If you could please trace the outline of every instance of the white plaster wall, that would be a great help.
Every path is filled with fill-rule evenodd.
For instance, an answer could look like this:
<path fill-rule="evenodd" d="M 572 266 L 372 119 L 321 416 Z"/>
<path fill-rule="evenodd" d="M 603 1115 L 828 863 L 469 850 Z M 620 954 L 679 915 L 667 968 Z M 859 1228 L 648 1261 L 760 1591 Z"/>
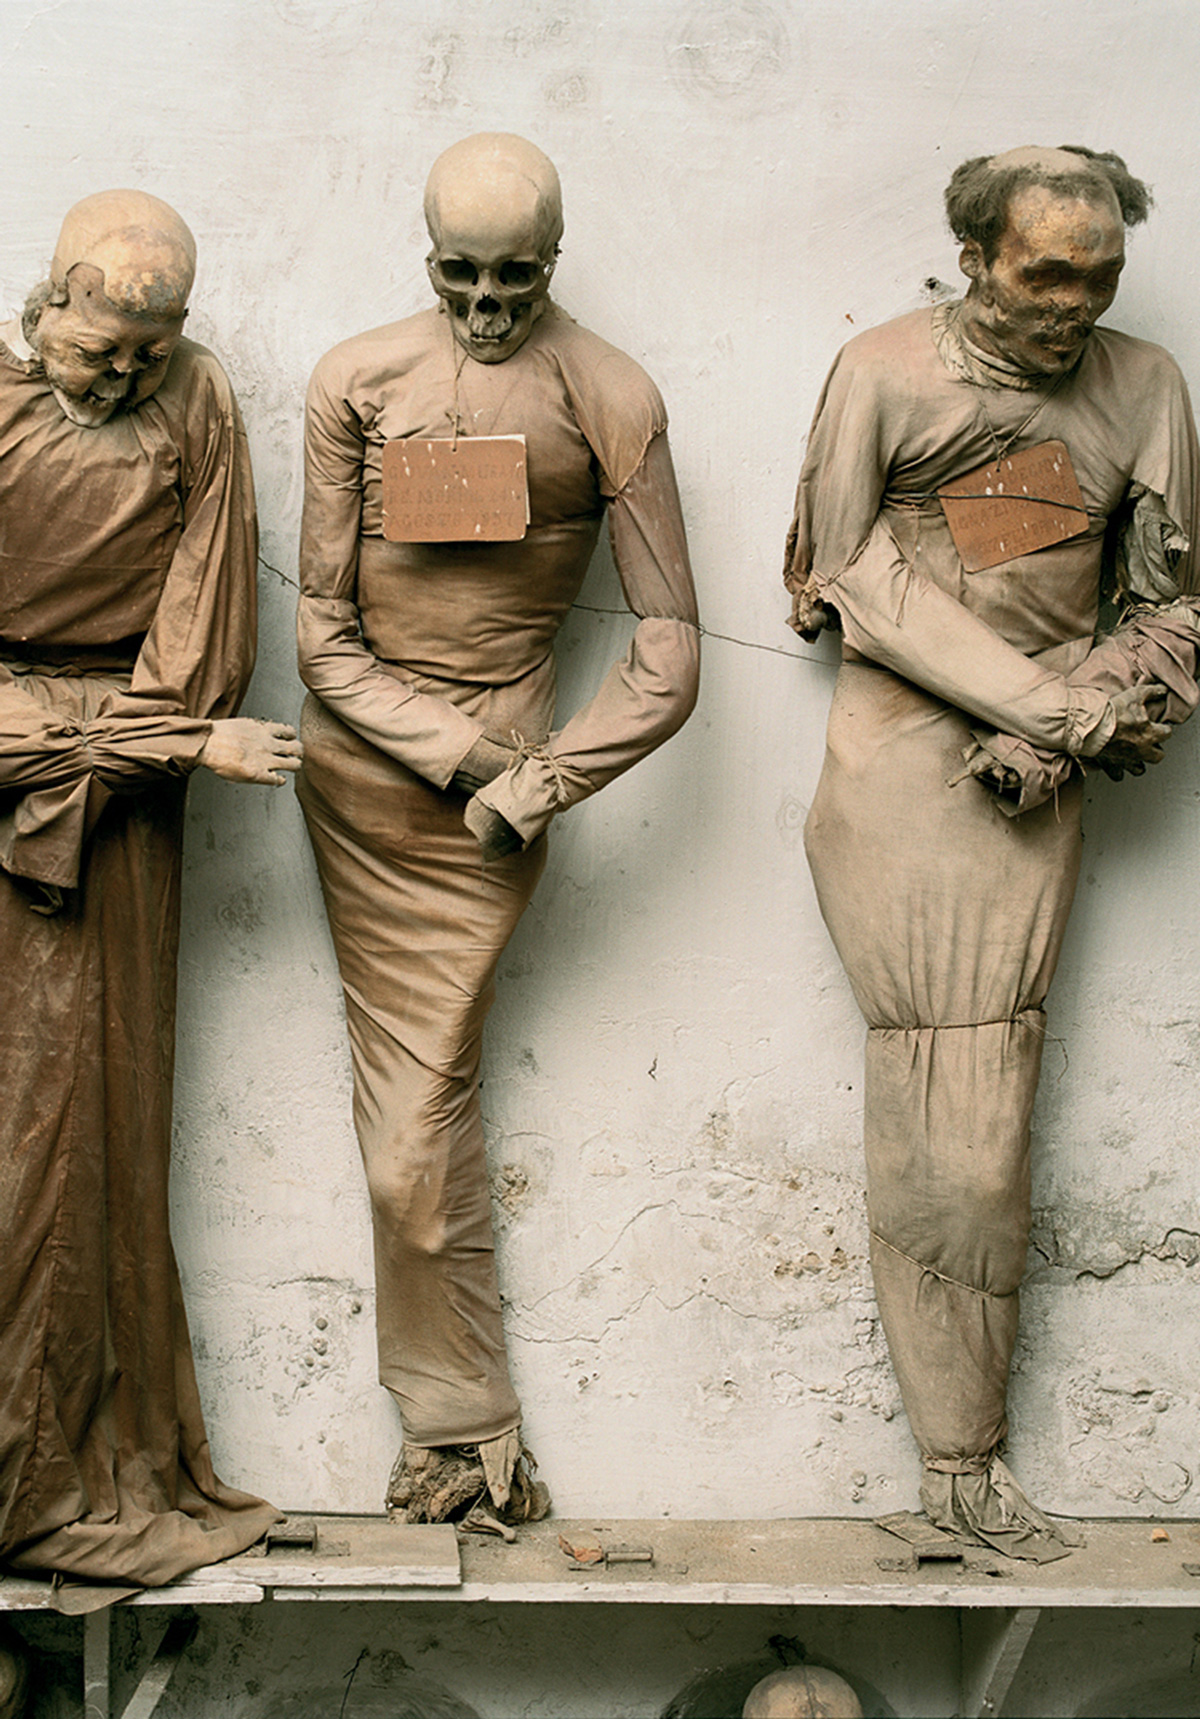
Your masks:
<path fill-rule="evenodd" d="M 914 1504 L 917 1469 L 871 1300 L 861 1196 L 859 1020 L 815 907 L 800 832 L 819 768 L 833 651 L 799 645 L 784 626 L 778 567 L 801 446 L 824 369 L 844 337 L 920 302 L 923 280 L 957 278 L 939 194 L 960 158 L 1029 140 L 1115 147 L 1157 188 L 1159 211 L 1137 238 L 1113 321 L 1173 348 L 1193 382 L 1200 374 L 1194 108 L 1200 8 L 1186 0 L 904 0 L 494 0 L 0 0 L 1 294 L 14 306 L 44 271 L 61 213 L 76 197 L 115 183 L 146 186 L 179 206 L 201 243 L 192 329 L 224 356 L 243 404 L 256 463 L 263 531 L 261 656 L 249 710 L 291 716 L 300 704 L 291 643 L 302 389 L 314 361 L 333 341 L 426 303 L 419 193 L 434 154 L 470 130 L 512 128 L 540 142 L 562 171 L 568 227 L 555 291 L 577 317 L 641 359 L 664 389 L 709 641 L 701 706 L 682 737 L 560 825 L 542 890 L 506 956 L 489 1037 L 485 1093 L 512 1350 L 532 1444 L 564 1513 L 723 1515 L 872 1512 Z M 293 1507 L 376 1509 L 398 1436 L 394 1412 L 374 1381 L 370 1248 L 333 959 L 295 798 L 201 779 L 191 797 L 178 1082 L 175 1223 L 212 1441 L 224 1475 Z M 1090 1514 L 1197 1513 L 1198 1294 L 1196 856 L 1200 733 L 1184 732 L 1152 777 L 1091 793 L 1085 878 L 1052 1003 L 1052 1044 L 1037 1119 L 1038 1239 L 1013 1392 L 1014 1465 L 1045 1506 Z M 626 621 L 585 610 L 564 633 L 564 705 L 584 697 L 628 636 Z M 615 576 L 601 559 L 583 596 L 595 608 L 618 607 Z"/>

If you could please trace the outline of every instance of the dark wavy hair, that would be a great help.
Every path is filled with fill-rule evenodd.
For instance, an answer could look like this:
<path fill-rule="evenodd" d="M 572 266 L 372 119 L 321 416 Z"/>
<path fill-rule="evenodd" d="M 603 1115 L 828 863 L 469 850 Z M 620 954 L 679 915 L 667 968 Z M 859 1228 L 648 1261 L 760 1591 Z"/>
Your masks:
<path fill-rule="evenodd" d="M 1001 237 L 1008 224 L 1009 204 L 1014 195 L 1030 186 L 1043 186 L 1062 195 L 1092 199 L 1114 194 L 1127 227 L 1145 221 L 1154 200 L 1148 186 L 1130 174 L 1123 159 L 1113 152 L 1097 152 L 1079 145 L 1061 145 L 1062 149 L 1081 159 L 1078 171 L 1055 172 L 1031 163 L 995 168 L 990 157 L 971 158 L 956 169 L 945 193 L 946 216 L 952 231 L 961 244 L 971 240 L 979 244 L 986 265 L 993 263 Z"/>

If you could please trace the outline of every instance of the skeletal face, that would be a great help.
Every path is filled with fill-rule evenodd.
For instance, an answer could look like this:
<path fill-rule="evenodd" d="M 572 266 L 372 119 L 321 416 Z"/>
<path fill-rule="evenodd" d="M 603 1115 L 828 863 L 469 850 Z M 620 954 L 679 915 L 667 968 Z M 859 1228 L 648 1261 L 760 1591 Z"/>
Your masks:
<path fill-rule="evenodd" d="M 545 307 L 562 227 L 558 181 L 552 165 L 534 146 L 514 137 L 486 135 L 453 146 L 435 165 L 426 194 L 426 216 L 434 248 L 426 260 L 431 281 L 447 312 L 457 342 L 478 362 L 497 363 L 509 358 L 525 342 Z"/>
<path fill-rule="evenodd" d="M 183 316 L 164 318 L 130 314 L 117 308 L 103 295 L 97 270 L 79 264 L 68 279 L 69 299 L 65 305 L 45 304 L 28 336 L 66 418 L 83 427 L 100 427 L 122 406 L 132 407 L 151 395 L 163 380 L 171 355 L 183 329 Z"/>

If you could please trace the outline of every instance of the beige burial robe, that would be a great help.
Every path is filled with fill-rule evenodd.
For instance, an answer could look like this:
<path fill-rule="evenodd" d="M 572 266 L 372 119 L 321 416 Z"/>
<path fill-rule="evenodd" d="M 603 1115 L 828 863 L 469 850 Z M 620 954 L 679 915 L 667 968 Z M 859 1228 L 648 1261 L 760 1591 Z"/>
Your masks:
<path fill-rule="evenodd" d="M 639 366 L 550 305 L 516 354 L 499 364 L 479 364 L 455 344 L 448 319 L 436 309 L 344 342 L 319 363 L 309 390 L 299 632 L 301 674 L 312 692 L 302 722 L 306 753 L 299 789 L 317 857 L 342 978 L 354 1067 L 354 1112 L 373 1205 L 380 1377 L 400 1405 L 405 1441 L 425 1448 L 494 1439 L 520 1421 L 501 1326 L 478 1087 L 481 1038 L 498 960 L 545 865 L 544 832 L 555 814 L 597 790 L 670 737 L 686 719 L 696 695 L 700 635 L 661 397 Z M 401 544 L 382 537 L 381 460 L 384 443 L 408 437 L 445 438 L 459 434 L 526 436 L 531 524 L 522 542 Z M 554 734 L 554 639 L 582 583 L 605 514 L 627 602 L 639 620 L 629 647 L 590 702 Z M 451 784 L 460 763 L 484 733 L 519 746 L 519 761 L 478 794 L 521 835 L 523 850 L 487 864 L 462 818 L 469 798 Z"/>
<path fill-rule="evenodd" d="M 1163 350 L 1106 328 L 1092 331 L 1076 369 L 1056 383 L 1005 371 L 963 342 L 956 306 L 916 313 L 855 338 L 837 358 L 819 403 L 800 481 L 787 577 L 803 627 L 815 597 L 840 617 L 845 645 L 806 842 L 822 910 L 868 1025 L 864 1105 L 871 1253 L 878 1301 L 910 1422 L 926 1463 L 922 1499 L 935 1521 L 967 1527 L 1024 1556 L 1058 1556 L 1045 1522 L 997 1457 L 1006 1433 L 1005 1397 L 1030 1220 L 1029 1126 L 1046 1027 L 1043 1009 L 1071 906 L 1081 852 L 1079 754 L 1096 750 L 1113 727 L 1107 698 L 1118 686 L 1161 676 L 1170 681 L 1169 720 L 1182 720 L 1195 703 L 1196 605 L 1140 605 L 1126 630 L 1094 646 L 1106 529 L 1125 523 L 1121 558 L 1147 596 L 1195 589 L 1197 446 L 1186 390 L 1175 364 Z M 997 457 L 1051 439 L 1066 443 L 1089 515 L 1086 534 L 976 574 L 964 571 L 935 490 Z M 963 769 L 979 738 L 1018 767 L 1026 809 L 1017 815 Z M 1054 776 L 1024 792 L 1042 765 Z"/>
<path fill-rule="evenodd" d="M 235 711 L 254 661 L 256 532 L 252 483 L 243 430 L 226 376 L 210 352 L 182 340 L 154 397 L 92 429 L 66 419 L 39 367 L 0 343 L 0 1209 L 0 1559 L 14 1567 L 148 1586 L 246 1548 L 278 1514 L 265 1504 L 224 1487 L 212 1469 L 167 1221 L 182 817 L 186 783 L 215 718 Z"/>

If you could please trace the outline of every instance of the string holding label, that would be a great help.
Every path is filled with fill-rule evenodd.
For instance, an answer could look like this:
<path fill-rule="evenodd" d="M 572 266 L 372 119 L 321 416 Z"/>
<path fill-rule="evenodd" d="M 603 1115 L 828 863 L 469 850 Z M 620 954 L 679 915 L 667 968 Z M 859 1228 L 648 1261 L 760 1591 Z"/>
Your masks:
<path fill-rule="evenodd" d="M 408 543 L 517 541 L 525 537 L 530 517 L 525 436 L 519 435 L 446 439 L 406 438 L 385 443 L 382 452 L 383 533 L 387 541 Z"/>
<path fill-rule="evenodd" d="M 967 572 L 979 572 L 1081 535 L 1087 530 L 1088 516 L 1067 447 L 1062 441 L 1052 440 L 997 459 L 939 488 L 937 493 L 963 566 Z"/>

